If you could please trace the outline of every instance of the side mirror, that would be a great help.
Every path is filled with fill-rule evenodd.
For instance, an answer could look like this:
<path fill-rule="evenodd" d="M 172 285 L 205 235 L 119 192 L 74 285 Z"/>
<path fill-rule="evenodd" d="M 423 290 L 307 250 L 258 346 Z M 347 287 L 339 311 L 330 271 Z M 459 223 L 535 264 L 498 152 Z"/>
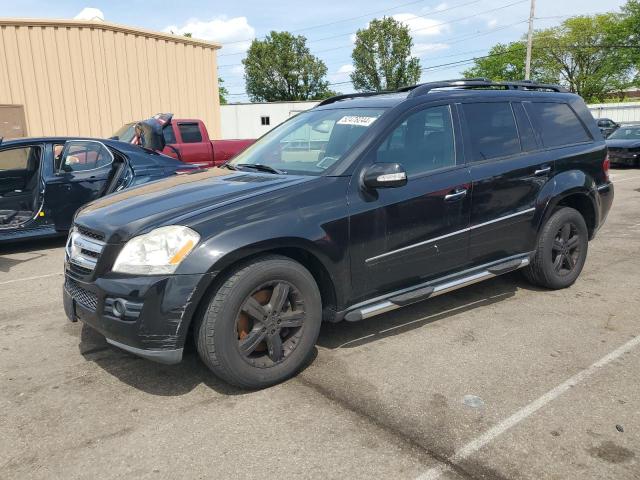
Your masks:
<path fill-rule="evenodd" d="M 365 170 L 363 177 L 363 182 L 365 186 L 372 189 L 383 188 L 391 188 L 404 186 L 407 182 L 407 177 L 406 172 L 400 163 L 374 163 Z"/>

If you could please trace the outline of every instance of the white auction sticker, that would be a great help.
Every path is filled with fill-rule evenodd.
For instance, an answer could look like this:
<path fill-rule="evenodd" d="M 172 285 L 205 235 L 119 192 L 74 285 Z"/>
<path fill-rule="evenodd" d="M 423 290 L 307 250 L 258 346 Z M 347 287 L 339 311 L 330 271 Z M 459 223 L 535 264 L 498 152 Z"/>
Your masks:
<path fill-rule="evenodd" d="M 336 123 L 339 125 L 353 125 L 369 127 L 378 117 L 358 116 L 344 116 Z"/>

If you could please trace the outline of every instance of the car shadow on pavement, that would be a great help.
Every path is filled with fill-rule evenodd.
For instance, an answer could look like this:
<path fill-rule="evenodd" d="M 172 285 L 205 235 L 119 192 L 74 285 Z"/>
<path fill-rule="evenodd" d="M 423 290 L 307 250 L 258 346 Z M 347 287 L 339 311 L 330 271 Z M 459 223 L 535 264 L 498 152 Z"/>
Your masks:
<path fill-rule="evenodd" d="M 360 322 L 351 323 L 344 321 L 337 324 L 324 323 L 317 344 L 327 349 L 352 348 L 415 329 L 440 320 L 446 321 L 447 317 L 506 300 L 514 296 L 518 289 L 538 289 L 530 285 L 517 272 L 493 279 L 429 300 Z M 124 383 L 147 393 L 159 396 L 179 396 L 187 394 L 202 383 L 222 395 L 241 395 L 252 392 L 234 387 L 219 379 L 201 362 L 192 344 L 188 342 L 181 364 L 167 366 L 140 358 L 108 344 L 102 335 L 86 325 L 82 325 L 80 337 L 79 350 L 86 360 L 93 362 L 108 373 Z M 312 364 L 318 353 L 314 348 L 314 353 L 302 370 Z"/>
<path fill-rule="evenodd" d="M 53 248 L 64 247 L 65 241 L 65 237 L 58 237 L 51 239 L 34 241 L 26 241 L 18 243 L 13 243 L 0 245 L 0 273 L 8 273 L 11 269 L 17 265 L 35 260 L 47 256 L 43 253 L 38 253 L 44 249 L 49 249 Z M 32 254 L 27 258 L 21 260 L 5 257 L 9 254 L 25 253 Z"/>
<path fill-rule="evenodd" d="M 81 330 L 79 348 L 80 352 L 86 360 L 91 361 L 119 380 L 137 389 L 153 395 L 162 396 L 179 396 L 187 394 L 199 385 L 203 384 L 217 392 L 224 395 L 239 395 L 249 392 L 232 386 L 220 380 L 202 363 L 193 349 L 186 349 L 182 362 L 176 365 L 164 365 L 143 359 L 108 344 L 102 335 L 88 326 L 83 324 Z"/>
<path fill-rule="evenodd" d="M 541 290 L 525 281 L 518 271 L 489 280 L 428 300 L 423 301 L 382 315 L 365 320 L 351 323 L 345 321 L 335 324 L 328 323 L 323 326 L 317 344 L 322 347 L 330 349 L 347 348 L 353 348 L 419 328 L 437 321 L 445 321 L 448 317 L 509 299 L 514 296 L 518 289 Z"/>

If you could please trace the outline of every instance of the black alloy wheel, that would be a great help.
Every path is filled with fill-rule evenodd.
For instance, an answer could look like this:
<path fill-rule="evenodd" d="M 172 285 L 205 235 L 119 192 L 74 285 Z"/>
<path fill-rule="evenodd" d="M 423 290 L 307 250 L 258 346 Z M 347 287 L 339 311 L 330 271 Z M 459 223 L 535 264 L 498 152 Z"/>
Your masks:
<path fill-rule="evenodd" d="M 290 258 L 273 254 L 243 262 L 225 275 L 207 300 L 208 305 L 194 328 L 198 353 L 205 364 L 219 377 L 236 386 L 250 389 L 263 388 L 286 380 L 301 370 L 313 356 L 322 320 L 322 300 L 318 286 L 312 274 L 301 264 Z"/>
<path fill-rule="evenodd" d="M 565 276 L 570 274 L 576 266 L 580 257 L 580 239 L 577 226 L 569 221 L 561 226 L 558 230 L 554 239 L 552 250 L 552 260 L 554 270 L 560 275 Z"/>
<path fill-rule="evenodd" d="M 564 206 L 557 209 L 544 224 L 538 236 L 535 248 L 530 258 L 530 265 L 523 270 L 525 277 L 532 283 L 539 286 L 552 289 L 560 289 L 568 287 L 576 281 L 581 272 L 586 260 L 588 248 L 589 232 L 584 218 L 581 213 L 573 208 Z"/>
<path fill-rule="evenodd" d="M 246 299 L 241 306 L 236 321 L 236 329 L 238 333 L 238 347 L 245 360 L 255 367 L 265 368 L 281 362 L 293 352 L 298 344 L 305 317 L 305 302 L 300 292 L 292 285 L 285 281 L 273 281 L 259 286 Z"/>

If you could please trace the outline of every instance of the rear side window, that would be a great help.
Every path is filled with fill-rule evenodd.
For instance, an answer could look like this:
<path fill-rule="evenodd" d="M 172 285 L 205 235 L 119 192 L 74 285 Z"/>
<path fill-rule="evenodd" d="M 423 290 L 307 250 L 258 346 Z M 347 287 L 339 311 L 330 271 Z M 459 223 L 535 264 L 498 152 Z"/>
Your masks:
<path fill-rule="evenodd" d="M 87 171 L 105 167 L 111 164 L 114 160 L 113 155 L 102 143 L 95 141 L 84 141 L 68 141 L 62 154 L 60 170 L 67 172 L 76 172 Z"/>
<path fill-rule="evenodd" d="M 471 145 L 471 160 L 476 162 L 494 158 L 512 155 L 520 153 L 521 148 L 512 107 L 509 102 L 497 102 L 495 103 L 485 103 L 463 104 L 463 109 Z"/>
<path fill-rule="evenodd" d="M 547 147 L 557 147 L 592 141 L 588 133 L 573 110 L 566 104 L 562 103 L 540 102 L 528 102 L 524 104 L 530 117 L 537 129 L 540 133 L 543 144 Z"/>
<path fill-rule="evenodd" d="M 199 125 L 196 123 L 180 123 L 179 128 L 183 143 L 197 143 L 202 142 L 202 137 L 200 131 Z"/>

